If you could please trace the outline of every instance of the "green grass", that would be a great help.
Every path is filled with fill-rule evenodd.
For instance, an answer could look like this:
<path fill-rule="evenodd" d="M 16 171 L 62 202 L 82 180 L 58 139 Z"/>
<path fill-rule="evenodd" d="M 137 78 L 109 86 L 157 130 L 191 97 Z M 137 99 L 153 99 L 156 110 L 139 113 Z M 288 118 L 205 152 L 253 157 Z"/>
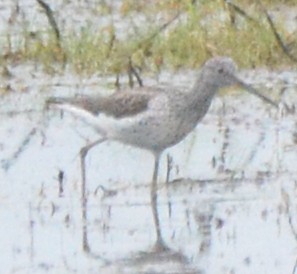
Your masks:
<path fill-rule="evenodd" d="M 271 29 L 259 6 L 253 1 L 241 1 L 233 2 L 255 20 L 251 21 L 237 13 L 232 14 L 230 10 L 222 0 L 206 1 L 199 0 L 194 6 L 190 0 L 179 1 L 175 0 L 151 1 L 139 1 L 125 0 L 122 4 L 120 11 L 125 18 L 136 12 L 144 14 L 151 21 L 147 24 L 137 28 L 135 32 L 124 38 L 118 38 L 113 23 L 93 31 L 87 26 L 79 33 L 69 30 L 63 32 L 60 44 L 58 44 L 50 28 L 46 33 L 39 33 L 33 34 L 28 32 L 25 27 L 13 50 L 10 45 L 12 37 L 8 34 L 6 40 L 1 41 L 0 47 L 5 49 L 5 62 L 21 62 L 32 61 L 43 65 L 47 72 L 54 73 L 58 69 L 62 69 L 66 66 L 79 74 L 91 75 L 95 73 L 108 74 L 117 74 L 126 73 L 130 59 L 133 65 L 143 71 L 149 71 L 158 72 L 163 69 L 195 68 L 208 58 L 215 55 L 227 55 L 233 57 L 241 66 L 248 67 L 267 66 L 273 68 L 295 66 L 285 55 L 278 45 Z M 165 31 L 158 32 L 161 23 L 153 21 L 157 12 L 162 14 L 168 21 L 179 11 L 181 16 L 167 27 Z M 288 36 L 284 30 L 283 22 L 274 22 L 285 43 Z M 267 1 L 262 2 L 266 7 L 270 7 L 281 2 L 292 6 L 296 1 Z M 296 37 L 291 35 L 289 42 L 293 45 L 292 51 L 296 50 Z M 104 15 L 113 11 L 105 5 L 101 10 Z"/>

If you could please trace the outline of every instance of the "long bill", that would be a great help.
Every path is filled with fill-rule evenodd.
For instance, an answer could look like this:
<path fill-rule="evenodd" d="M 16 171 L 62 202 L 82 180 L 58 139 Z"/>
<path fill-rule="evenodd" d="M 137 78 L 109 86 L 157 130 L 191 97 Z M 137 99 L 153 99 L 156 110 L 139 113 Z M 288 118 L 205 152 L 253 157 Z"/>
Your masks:
<path fill-rule="evenodd" d="M 235 83 L 250 93 L 256 96 L 267 103 L 271 104 L 272 105 L 277 108 L 278 108 L 278 104 L 276 102 L 262 94 L 257 91 L 256 89 L 249 85 L 245 83 L 233 75 L 232 74 L 232 79 L 233 77 Z"/>

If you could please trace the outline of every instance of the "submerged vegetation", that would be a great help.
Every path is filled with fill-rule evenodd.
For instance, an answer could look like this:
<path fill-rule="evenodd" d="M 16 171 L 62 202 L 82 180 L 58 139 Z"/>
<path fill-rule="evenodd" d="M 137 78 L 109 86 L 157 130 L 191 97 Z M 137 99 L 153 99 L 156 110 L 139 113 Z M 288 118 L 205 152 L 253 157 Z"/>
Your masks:
<path fill-rule="evenodd" d="M 55 11 L 44 5 L 49 22 L 47 31 L 30 31 L 24 27 L 17 39 L 7 32 L 7 38 L 2 40 L 0 45 L 3 53 L 1 60 L 6 63 L 20 61 L 33 61 L 43 64 L 45 69 L 50 72 L 66 66 L 78 73 L 89 74 L 98 73 L 118 75 L 122 73 L 131 73 L 137 76 L 138 71 L 150 71 L 157 72 L 163 69 L 196 68 L 206 59 L 214 55 L 230 55 L 241 65 L 247 67 L 265 66 L 274 67 L 295 66 L 294 54 L 297 55 L 297 34 L 289 33 L 286 29 L 284 20 L 279 17 L 271 18 L 268 11 L 274 10 L 276 6 L 282 4 L 288 6 L 296 4 L 295 0 L 289 1 L 239 1 L 229 2 L 221 0 L 208 1 L 180 0 L 146 1 L 123 0 L 115 9 L 108 1 L 100 1 L 90 9 L 90 16 L 109 16 L 116 13 L 126 22 L 131 23 L 125 31 L 119 31 L 113 20 L 106 24 L 93 27 L 89 23 L 79 29 L 66 29 L 58 24 L 53 24 L 55 17 Z M 38 3 L 46 3 L 39 0 Z"/>

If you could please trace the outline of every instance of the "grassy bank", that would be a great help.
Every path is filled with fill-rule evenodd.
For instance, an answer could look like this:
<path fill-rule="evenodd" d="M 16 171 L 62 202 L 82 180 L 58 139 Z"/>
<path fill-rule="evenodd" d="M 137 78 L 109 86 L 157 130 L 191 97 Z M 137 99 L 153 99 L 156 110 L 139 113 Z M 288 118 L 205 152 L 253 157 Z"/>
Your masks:
<path fill-rule="evenodd" d="M 57 67 L 62 69 L 67 66 L 77 73 L 82 74 L 102 73 L 107 74 L 121 74 L 133 69 L 137 71 L 148 71 L 156 73 L 163 69 L 196 68 L 206 59 L 214 55 L 228 55 L 233 57 L 241 66 L 248 67 L 268 66 L 272 68 L 289 67 L 296 65 L 280 46 L 264 12 L 263 7 L 268 10 L 273 9 L 276 4 L 293 5 L 295 1 L 262 1 L 263 5 L 255 4 L 255 1 L 238 1 L 231 5 L 222 0 L 206 1 L 173 0 L 155 1 L 141 1 L 123 0 L 118 11 L 124 20 L 140 14 L 146 18 L 147 22 L 136 27 L 126 35 L 118 35 L 115 25 L 111 22 L 108 26 L 98 27 L 95 32 L 93 28 L 83 28 L 78 32 L 70 29 L 61 31 L 58 38 L 50 24 L 46 32 L 30 32 L 24 27 L 16 42 L 14 37 L 7 33 L 7 38 L 1 42 L 4 53 L 1 58 L 2 63 L 32 61 L 43 64 L 44 68 L 49 72 L 55 72 Z M 279 19 L 272 22 L 282 40 L 292 54 L 297 54 L 297 35 L 288 34 L 285 29 L 284 22 Z M 96 16 L 105 16 L 115 11 L 103 1 L 96 8 Z M 14 39 L 14 47 L 12 48 L 12 39 Z"/>

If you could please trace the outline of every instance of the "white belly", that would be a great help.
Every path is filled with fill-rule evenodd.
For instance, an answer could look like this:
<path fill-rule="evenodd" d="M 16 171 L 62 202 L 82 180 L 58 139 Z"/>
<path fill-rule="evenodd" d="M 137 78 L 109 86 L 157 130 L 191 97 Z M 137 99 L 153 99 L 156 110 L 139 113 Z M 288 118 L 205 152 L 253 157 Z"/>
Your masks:
<path fill-rule="evenodd" d="M 165 112 L 167 111 L 159 111 L 159 112 L 139 114 L 135 116 L 126 118 L 116 119 L 103 115 L 99 115 L 98 120 L 98 125 L 100 128 L 99 133 L 103 128 L 107 138 L 111 139 L 134 146 L 155 151 L 160 151 L 181 141 L 196 125 L 196 121 L 186 120 L 188 121 L 183 121 L 181 117 L 175 117 Z"/>

